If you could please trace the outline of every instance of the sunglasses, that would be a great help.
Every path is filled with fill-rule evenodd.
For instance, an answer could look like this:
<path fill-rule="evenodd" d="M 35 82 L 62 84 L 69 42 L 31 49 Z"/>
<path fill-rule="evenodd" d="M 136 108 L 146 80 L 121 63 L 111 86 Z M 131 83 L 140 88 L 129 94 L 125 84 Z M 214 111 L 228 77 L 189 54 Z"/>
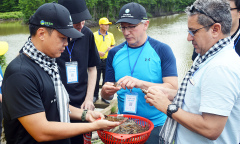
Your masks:
<path fill-rule="evenodd" d="M 190 8 L 190 12 L 192 13 L 195 12 L 199 12 L 200 14 L 204 14 L 206 16 L 212 19 L 215 23 L 219 23 L 219 22 L 209 15 L 207 14 L 203 11 L 196 8 L 194 8 L 196 7 L 192 5 Z"/>

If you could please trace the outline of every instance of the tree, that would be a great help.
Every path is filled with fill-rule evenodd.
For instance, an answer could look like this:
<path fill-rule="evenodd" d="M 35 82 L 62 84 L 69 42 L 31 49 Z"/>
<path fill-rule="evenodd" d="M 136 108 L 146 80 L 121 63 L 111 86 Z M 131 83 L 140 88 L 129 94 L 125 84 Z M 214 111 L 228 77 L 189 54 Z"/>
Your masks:
<path fill-rule="evenodd" d="M 6 12 L 19 11 L 20 10 L 18 6 L 18 0 L 1 0 L 0 3 L 0 12 Z"/>
<path fill-rule="evenodd" d="M 28 23 L 29 19 L 35 12 L 38 8 L 40 6 L 45 3 L 51 2 L 55 0 L 19 0 L 19 6 L 24 16 L 24 23 Z"/>

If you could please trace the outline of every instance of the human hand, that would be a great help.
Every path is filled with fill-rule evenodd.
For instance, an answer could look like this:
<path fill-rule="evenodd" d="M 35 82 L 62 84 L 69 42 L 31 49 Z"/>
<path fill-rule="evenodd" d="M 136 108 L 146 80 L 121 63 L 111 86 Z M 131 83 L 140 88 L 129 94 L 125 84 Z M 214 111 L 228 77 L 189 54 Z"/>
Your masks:
<path fill-rule="evenodd" d="M 99 51 L 100 58 L 101 56 L 102 58 L 105 54 L 106 53 L 102 52 Z"/>
<path fill-rule="evenodd" d="M 155 86 L 148 88 L 148 92 L 145 96 L 146 102 L 150 104 L 150 105 L 155 107 L 159 110 L 165 113 L 167 112 L 167 108 L 170 103 L 171 105 L 171 101 L 168 99 L 168 95 L 164 93 L 161 89 L 162 88 L 159 88 Z"/>
<path fill-rule="evenodd" d="M 160 86 L 151 86 L 151 88 L 160 90 L 161 91 L 165 94 L 166 94 L 169 100 L 172 101 L 173 101 L 173 100 L 177 93 L 177 90 L 164 87 Z"/>
<path fill-rule="evenodd" d="M 92 100 L 86 100 L 85 98 L 85 100 L 81 106 L 81 109 L 93 110 L 92 111 L 96 108 L 95 107 Z"/>
<path fill-rule="evenodd" d="M 126 76 L 122 78 L 117 82 L 123 89 L 129 88 L 127 89 L 133 89 L 134 87 L 137 88 L 141 88 L 143 84 L 143 81 L 142 81 L 130 76 Z"/>
<path fill-rule="evenodd" d="M 105 96 L 103 97 L 107 99 L 106 96 L 109 97 L 113 95 L 119 90 L 122 88 L 118 85 L 116 86 L 115 87 L 113 82 L 112 82 L 105 82 L 105 83 L 102 87 L 102 92 L 101 90 L 102 96 Z"/>
<path fill-rule="evenodd" d="M 102 129 L 106 130 L 111 129 L 121 124 L 120 122 L 114 122 L 102 119 L 100 120 L 98 120 L 93 123 L 96 124 L 97 129 Z"/>
<path fill-rule="evenodd" d="M 88 110 L 86 116 L 86 120 L 90 122 L 92 122 L 98 119 L 99 118 L 104 118 L 104 115 L 102 113 L 95 111 Z"/>

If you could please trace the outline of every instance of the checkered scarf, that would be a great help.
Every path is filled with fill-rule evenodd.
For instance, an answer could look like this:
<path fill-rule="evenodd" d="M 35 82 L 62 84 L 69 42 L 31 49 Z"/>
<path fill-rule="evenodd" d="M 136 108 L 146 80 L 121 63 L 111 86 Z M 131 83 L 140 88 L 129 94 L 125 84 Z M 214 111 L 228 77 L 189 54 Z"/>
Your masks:
<path fill-rule="evenodd" d="M 55 61 L 55 58 L 51 58 L 46 55 L 35 48 L 35 47 L 31 41 L 31 39 L 30 37 L 23 47 L 23 52 L 27 55 L 36 63 L 46 72 L 48 73 L 48 74 L 51 78 L 53 82 L 55 90 L 57 103 L 61 122 L 70 122 L 69 115 L 69 96 L 67 92 L 60 79 L 60 77 L 57 64 Z"/>
<path fill-rule="evenodd" d="M 229 44 L 230 44 L 230 37 L 225 38 L 220 40 L 213 46 L 202 56 L 199 55 L 196 59 L 195 62 L 191 68 L 186 74 L 182 82 L 177 94 L 174 99 L 173 102 L 173 103 L 177 105 L 181 108 L 186 93 L 188 80 L 190 79 L 195 71 L 198 70 L 200 64 L 207 60 L 209 58 L 217 53 L 224 47 Z M 178 124 L 175 120 L 168 117 L 159 135 L 160 137 L 160 144 L 172 144 L 173 140 L 175 139 L 176 133 L 176 129 Z"/>

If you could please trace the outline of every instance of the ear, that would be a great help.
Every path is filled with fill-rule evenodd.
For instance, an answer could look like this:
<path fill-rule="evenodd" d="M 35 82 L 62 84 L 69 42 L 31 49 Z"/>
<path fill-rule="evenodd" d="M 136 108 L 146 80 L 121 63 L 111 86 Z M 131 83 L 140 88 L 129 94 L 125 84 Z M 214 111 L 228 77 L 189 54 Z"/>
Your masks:
<path fill-rule="evenodd" d="M 148 28 L 149 24 L 149 20 L 147 20 L 144 24 L 144 30 L 146 31 Z"/>
<path fill-rule="evenodd" d="M 44 40 L 46 29 L 41 27 L 37 30 L 37 35 L 36 35 L 40 40 Z"/>
<path fill-rule="evenodd" d="M 216 23 L 210 28 L 212 29 L 212 33 L 214 38 L 219 37 L 219 36 L 222 32 L 221 28 L 221 24 L 220 23 Z"/>

